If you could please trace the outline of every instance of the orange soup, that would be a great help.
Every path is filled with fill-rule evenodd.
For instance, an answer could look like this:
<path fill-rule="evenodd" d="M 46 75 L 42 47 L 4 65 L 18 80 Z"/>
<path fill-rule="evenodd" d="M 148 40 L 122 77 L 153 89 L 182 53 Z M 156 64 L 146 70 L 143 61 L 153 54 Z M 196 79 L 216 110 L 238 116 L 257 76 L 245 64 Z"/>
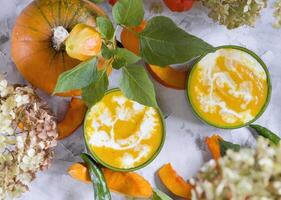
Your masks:
<path fill-rule="evenodd" d="M 160 148 L 164 137 L 164 131 L 162 118 L 157 109 L 142 105 L 125 97 L 120 90 L 113 90 L 105 95 L 102 100 L 91 108 L 88 113 L 85 122 L 85 137 L 87 145 L 89 149 L 97 160 L 106 166 L 116 169 L 130 169 L 139 167 L 151 160 L 156 155 Z"/>
<path fill-rule="evenodd" d="M 197 115 L 202 119 L 208 123 L 215 126 L 225 128 L 233 128 L 240 127 L 249 122 L 253 121 L 261 112 L 267 101 L 269 90 L 268 77 L 264 67 L 255 57 L 244 51 L 238 49 L 222 48 L 213 53 L 210 53 L 201 59 L 193 68 L 190 75 L 188 85 L 188 96 L 191 104 Z"/>

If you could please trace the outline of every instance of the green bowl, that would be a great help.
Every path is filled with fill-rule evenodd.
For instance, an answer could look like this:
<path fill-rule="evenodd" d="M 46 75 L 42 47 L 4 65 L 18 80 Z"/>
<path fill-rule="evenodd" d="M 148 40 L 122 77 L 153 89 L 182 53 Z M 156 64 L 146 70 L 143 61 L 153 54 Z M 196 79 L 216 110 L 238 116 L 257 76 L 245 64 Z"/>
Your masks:
<path fill-rule="evenodd" d="M 156 108 L 157 111 L 160 116 L 162 127 L 163 129 L 161 142 L 158 148 L 152 156 L 144 163 L 136 167 L 130 168 L 120 168 L 114 167 L 106 163 L 101 159 L 89 148 L 88 143 L 86 139 L 86 134 L 85 130 L 86 122 L 87 117 L 91 108 L 89 108 L 87 112 L 85 117 L 83 129 L 84 129 L 83 133 L 85 145 L 87 149 L 87 152 L 93 157 L 95 161 L 105 167 L 110 169 L 114 171 L 127 172 L 134 171 L 145 167 L 153 161 L 158 155 L 162 149 L 163 146 L 165 141 L 166 135 L 166 128 L 164 118 L 162 113 L 160 109 L 158 108 Z M 120 89 L 116 88 L 112 89 L 111 89 L 106 92 L 105 95 L 112 92 L 116 91 L 120 91 Z"/>
<path fill-rule="evenodd" d="M 264 70 L 266 74 L 267 79 L 268 91 L 266 100 L 263 106 L 257 115 L 250 121 L 244 124 L 235 126 L 220 126 L 211 122 L 206 119 L 205 119 L 197 112 L 192 103 L 190 98 L 189 91 L 189 87 L 191 78 L 195 67 L 200 60 L 204 58 L 207 54 L 200 56 L 192 66 L 189 76 L 186 83 L 186 94 L 189 104 L 191 105 L 192 111 L 194 114 L 196 116 L 202 121 L 207 124 L 214 127 L 224 129 L 236 129 L 241 128 L 247 126 L 255 121 L 263 114 L 267 107 L 270 101 L 272 88 L 270 75 L 268 71 L 267 67 L 260 57 L 253 52 L 246 48 L 238 46 L 232 45 L 227 45 L 223 46 L 220 46 L 216 48 L 216 50 L 223 49 L 235 49 L 243 51 L 247 53 L 257 60 L 260 63 Z"/>

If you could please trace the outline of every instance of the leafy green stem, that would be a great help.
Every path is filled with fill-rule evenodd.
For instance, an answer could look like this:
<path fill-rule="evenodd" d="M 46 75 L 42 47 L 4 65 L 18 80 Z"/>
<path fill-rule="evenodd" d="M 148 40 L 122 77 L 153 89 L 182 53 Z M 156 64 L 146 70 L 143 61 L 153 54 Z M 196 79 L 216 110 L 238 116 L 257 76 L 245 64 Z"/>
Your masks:
<path fill-rule="evenodd" d="M 268 139 L 275 144 L 278 144 L 279 143 L 281 138 L 277 135 L 268 129 L 262 126 L 255 124 L 250 124 L 252 125 L 248 125 L 257 132 L 257 134 L 263 137 Z"/>

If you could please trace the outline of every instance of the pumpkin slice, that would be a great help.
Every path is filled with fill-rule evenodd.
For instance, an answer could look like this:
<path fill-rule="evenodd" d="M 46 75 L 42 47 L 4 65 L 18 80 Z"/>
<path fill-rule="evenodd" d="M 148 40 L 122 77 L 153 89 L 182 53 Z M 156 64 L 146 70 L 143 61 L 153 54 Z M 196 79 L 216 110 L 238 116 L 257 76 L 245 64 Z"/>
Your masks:
<path fill-rule="evenodd" d="M 76 89 L 78 90 L 72 90 L 67 92 L 59 93 L 55 94 L 58 96 L 65 97 L 76 97 L 81 96 L 82 92 L 80 89 Z"/>
<path fill-rule="evenodd" d="M 81 181 L 85 183 L 91 183 L 91 179 L 87 168 L 86 164 L 82 163 L 75 163 L 69 167 L 68 170 L 67 169 L 69 175 L 75 179 Z"/>
<path fill-rule="evenodd" d="M 137 34 L 133 33 L 136 32 L 138 33 L 144 30 L 147 23 L 146 21 L 142 21 L 142 22 L 139 26 L 133 27 L 128 27 L 123 29 L 121 33 L 121 40 L 122 44 L 124 47 L 137 55 L 141 54 L 140 53 L 140 42 Z"/>
<path fill-rule="evenodd" d="M 212 135 L 211 137 L 207 137 L 205 140 L 206 145 L 207 144 L 209 151 L 210 151 L 213 158 L 213 159 L 217 160 L 221 157 L 221 153 L 220 149 L 219 140 L 223 139 L 218 135 Z"/>
<path fill-rule="evenodd" d="M 142 198 L 149 198 L 152 194 L 152 188 L 148 181 L 138 174 L 133 172 L 117 172 L 104 168 L 103 170 L 105 178 L 107 182 L 109 188 L 114 191 L 117 192 L 133 197 Z"/>
<path fill-rule="evenodd" d="M 177 70 L 169 66 L 163 67 L 147 64 L 147 68 L 150 73 L 153 77 L 156 80 L 161 84 L 167 87 L 175 89 L 179 89 L 184 90 L 185 88 L 187 76 L 187 71 L 185 71 Z M 146 21 L 143 21 L 139 26 L 135 27 L 128 28 L 124 28 L 121 33 L 121 41 L 124 47 L 137 55 L 141 54 L 140 53 L 140 42 L 138 36 L 133 32 L 140 32 L 144 29 L 146 25 Z"/>
<path fill-rule="evenodd" d="M 147 66 L 147 70 L 149 71 L 153 78 L 163 85 L 174 89 L 184 90 L 185 88 L 188 72 L 186 71 L 177 70 L 169 66 L 163 68 L 155 65 L 145 65 Z"/>
<path fill-rule="evenodd" d="M 174 194 L 180 197 L 189 199 L 191 195 L 191 193 L 192 185 L 187 182 L 180 176 L 177 173 L 172 167 L 170 163 L 164 165 L 158 172 L 160 179 L 165 186 Z"/>
<path fill-rule="evenodd" d="M 106 168 L 103 168 L 103 171 L 105 179 L 110 190 L 116 192 L 129 196 L 137 198 L 149 198 L 152 194 L 152 188 L 148 181 L 138 174 L 133 172 L 116 172 Z M 83 163 L 76 163 L 69 167 L 68 172 L 70 176 L 77 180 L 81 181 L 85 183 L 91 183 L 91 179 L 86 165 Z"/>
<path fill-rule="evenodd" d="M 68 110 L 63 120 L 58 123 L 58 129 L 59 135 L 58 139 L 60 140 L 65 138 L 71 135 L 76 129 L 80 127 L 80 126 L 83 122 L 84 118 L 87 108 L 86 104 L 80 99 L 76 98 L 72 98 L 70 102 Z"/>

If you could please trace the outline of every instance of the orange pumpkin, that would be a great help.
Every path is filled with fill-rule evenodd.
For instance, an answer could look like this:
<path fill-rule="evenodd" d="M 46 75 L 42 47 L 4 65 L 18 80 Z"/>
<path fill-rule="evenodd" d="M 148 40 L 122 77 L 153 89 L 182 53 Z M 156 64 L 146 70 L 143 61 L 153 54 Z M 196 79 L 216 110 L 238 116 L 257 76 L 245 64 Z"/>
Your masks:
<path fill-rule="evenodd" d="M 22 12 L 18 17 L 13 29 L 12 36 L 11 52 L 13 60 L 23 77 L 34 86 L 50 94 L 52 93 L 58 78 L 61 73 L 74 67 L 81 62 L 80 61 L 69 57 L 66 53 L 63 45 L 60 46 L 56 45 L 57 43 L 54 39 L 54 33 L 57 28 L 62 27 L 69 33 L 76 24 L 81 23 L 96 27 L 96 18 L 99 16 L 106 16 L 105 12 L 99 7 L 87 0 L 33 0 Z M 79 95 L 79 91 L 67 93 L 66 96 L 70 96 Z"/>

